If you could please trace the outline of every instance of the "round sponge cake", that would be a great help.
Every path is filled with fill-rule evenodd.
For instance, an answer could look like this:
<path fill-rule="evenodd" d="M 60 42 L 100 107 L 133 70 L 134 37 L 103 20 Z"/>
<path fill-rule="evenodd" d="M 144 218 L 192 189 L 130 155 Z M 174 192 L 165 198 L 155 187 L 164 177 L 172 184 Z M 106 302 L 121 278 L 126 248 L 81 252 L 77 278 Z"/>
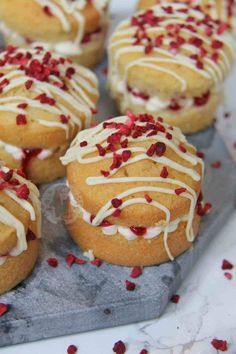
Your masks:
<path fill-rule="evenodd" d="M 0 231 L 1 235 L 0 242 L 0 294 L 9 290 L 25 279 L 32 270 L 36 261 L 38 254 L 38 239 L 41 235 L 41 212 L 39 198 L 39 192 L 35 186 L 16 172 L 2 165 L 0 167 Z"/>
<path fill-rule="evenodd" d="M 157 119 L 147 114 L 136 116 L 130 113 L 126 116 L 112 119 L 86 131 L 80 132 L 62 160 L 63 164 L 67 165 L 67 178 L 70 191 L 67 209 L 67 217 L 66 222 L 74 240 L 80 245 L 83 250 L 93 250 L 95 256 L 111 263 L 126 265 L 146 265 L 157 264 L 173 258 L 190 247 L 198 231 L 200 217 L 197 212 L 203 175 L 203 162 L 197 155 L 196 149 L 188 143 L 178 128 L 174 128 L 164 123 L 161 118 Z"/>
<path fill-rule="evenodd" d="M 8 47 L 8 49 L 0 54 L 0 159 L 5 161 L 7 165 L 13 168 L 22 168 L 27 176 L 35 183 L 49 182 L 64 175 L 65 171 L 58 157 L 63 156 L 69 145 L 80 129 L 90 126 L 92 113 L 95 109 L 95 104 L 98 97 L 97 80 L 94 74 L 84 67 L 72 63 L 68 60 L 46 51 L 41 48 L 28 50 Z"/>
<path fill-rule="evenodd" d="M 232 65 L 235 54 L 235 43 L 231 33 L 227 32 L 227 26 L 205 14 L 200 8 L 190 6 L 180 2 L 166 5 L 157 5 L 147 10 L 138 13 L 128 20 L 122 22 L 115 31 L 111 38 L 109 45 L 109 75 L 108 79 L 111 94 L 123 114 L 129 109 L 136 114 L 146 112 L 156 116 L 161 115 L 167 123 L 180 127 L 183 132 L 188 133 L 196 132 L 208 126 L 213 120 L 218 106 L 222 98 L 222 85 Z"/>

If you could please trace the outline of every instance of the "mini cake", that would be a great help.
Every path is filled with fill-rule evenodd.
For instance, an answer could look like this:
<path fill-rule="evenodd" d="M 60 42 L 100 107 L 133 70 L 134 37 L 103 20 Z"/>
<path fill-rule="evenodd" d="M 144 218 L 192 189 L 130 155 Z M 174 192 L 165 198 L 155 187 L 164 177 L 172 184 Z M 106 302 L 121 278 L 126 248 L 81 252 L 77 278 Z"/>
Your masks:
<path fill-rule="evenodd" d="M 79 133 L 72 145 L 62 160 L 67 167 L 67 179 L 70 192 L 67 207 L 66 223 L 71 234 L 76 243 L 85 251 L 92 250 L 94 256 L 114 264 L 129 266 L 145 266 L 162 263 L 177 256 L 191 247 L 199 229 L 200 215 L 205 208 L 200 206 L 201 194 L 201 187 L 204 167 L 202 159 L 197 156 L 196 149 L 187 142 L 180 129 L 164 124 L 162 118 L 154 119 L 150 114 L 143 114 L 138 116 L 128 113 L 128 115 L 109 120 L 93 128 Z"/>
<path fill-rule="evenodd" d="M 188 4 L 191 6 L 201 6 L 202 9 L 213 18 L 218 19 L 227 24 L 231 30 L 236 31 L 236 4 L 235 0 L 183 0 L 180 2 Z M 163 4 L 177 2 L 176 0 L 139 0 L 138 9 L 143 10 L 147 9 L 157 4 L 161 3 Z"/>
<path fill-rule="evenodd" d="M 121 23 L 116 30 L 111 38 L 109 46 L 109 86 L 113 97 L 122 113 L 130 110 L 137 114 L 146 112 L 156 116 L 161 115 L 167 123 L 180 127 L 184 133 L 197 132 L 211 124 L 214 118 L 216 110 L 222 98 L 222 84 L 231 67 L 235 53 L 235 47 L 233 37 L 219 21 L 215 21 L 205 14 L 198 8 L 193 8 L 183 3 L 176 3 L 166 6 L 157 5 L 150 9 L 139 13 L 130 19 Z"/>
<path fill-rule="evenodd" d="M 0 164 L 0 251 L 0 295 L 14 287 L 27 277 L 34 267 L 38 254 L 38 239 L 41 235 L 41 212 L 39 198 L 39 193 L 36 187 L 30 182 L 24 178 L 20 172 L 8 168 Z"/>
<path fill-rule="evenodd" d="M 87 69 L 55 55 L 45 51 L 41 48 L 29 50 L 8 47 L 7 51 L 0 53 L 0 160 L 5 161 L 6 165 L 12 168 L 22 168 L 29 179 L 36 183 L 48 182 L 65 175 L 65 170 L 59 159 L 65 152 L 80 129 L 90 126 L 92 113 L 95 109 L 95 103 L 98 96 L 96 76 Z"/>
<path fill-rule="evenodd" d="M 69 0 L 21 0 L 20 2 L 17 0 L 0 0 L 0 30 L 5 38 L 5 43 L 21 47 L 29 47 L 42 46 L 46 49 L 57 53 L 62 56 L 68 56 L 79 63 L 88 67 L 92 67 L 99 63 L 103 54 L 103 47 L 108 25 L 108 0 L 79 0 L 75 1 Z"/>

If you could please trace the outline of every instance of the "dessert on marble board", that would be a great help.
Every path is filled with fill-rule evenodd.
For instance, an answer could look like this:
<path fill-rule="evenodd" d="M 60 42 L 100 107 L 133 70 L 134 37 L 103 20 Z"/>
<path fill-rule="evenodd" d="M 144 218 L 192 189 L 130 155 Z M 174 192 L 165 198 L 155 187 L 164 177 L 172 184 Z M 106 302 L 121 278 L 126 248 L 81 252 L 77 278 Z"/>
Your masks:
<path fill-rule="evenodd" d="M 127 115 L 111 119 L 78 134 L 70 148 L 62 159 L 63 164 L 67 165 L 67 179 L 69 190 L 69 196 L 67 204 L 66 223 L 73 239 L 85 251 L 92 250 L 94 256 L 111 263 L 127 266 L 146 266 L 161 263 L 174 258 L 191 247 L 199 229 L 200 217 L 206 210 L 201 203 L 201 188 L 204 170 L 204 165 L 196 150 L 186 139 L 179 129 L 165 124 L 161 118 L 156 119 L 148 114 L 135 115 L 129 112 Z"/>
<path fill-rule="evenodd" d="M 38 257 L 38 249 L 39 239 L 41 235 L 41 210 L 39 198 L 39 192 L 35 185 L 24 178 L 21 171 L 13 170 L 0 163 L 0 251 L 0 294 L 10 290 L 26 278 L 32 270 Z"/>
<path fill-rule="evenodd" d="M 222 87 L 225 79 L 231 68 L 235 53 L 235 42 L 232 36 L 221 23 L 204 14 L 199 8 L 194 8 L 182 3 L 174 3 L 167 6 L 156 5 L 150 9 L 138 13 L 131 18 L 121 23 L 114 32 L 109 43 L 109 64 L 108 81 L 111 93 L 122 113 L 130 110 L 137 114 L 146 112 L 156 116 L 161 115 L 167 123 L 180 127 L 184 133 L 192 133 L 202 130 L 211 124 L 214 119 L 217 108 L 222 99 Z"/>
<path fill-rule="evenodd" d="M 220 20 L 229 26 L 229 30 L 236 31 L 236 4 L 235 0 L 182 0 L 178 2 L 185 3 L 191 6 L 200 6 L 208 14 L 212 17 Z M 138 10 L 144 10 L 161 3 L 166 5 L 167 4 L 177 2 L 179 0 L 139 0 L 138 5 Z"/>
<path fill-rule="evenodd" d="M 103 52 L 104 43 L 109 22 L 108 15 L 108 6 L 109 0 L 79 0 L 75 1 L 69 0 L 10 0 L 0 0 L 0 29 L 7 44 L 24 47 L 29 47 L 42 46 L 48 50 L 57 52 L 59 55 L 68 56 L 79 63 L 88 67 L 93 67 L 100 62 Z"/>
<path fill-rule="evenodd" d="M 21 168 L 29 179 L 36 183 L 49 182 L 65 175 L 65 169 L 58 158 L 64 155 L 71 142 L 79 130 L 90 126 L 93 113 L 98 96 L 97 79 L 90 70 L 63 58 L 39 48 L 35 49 L 20 49 L 9 46 L 7 50 L 0 54 L 0 160 L 5 161 L 6 165 L 13 168 Z"/>

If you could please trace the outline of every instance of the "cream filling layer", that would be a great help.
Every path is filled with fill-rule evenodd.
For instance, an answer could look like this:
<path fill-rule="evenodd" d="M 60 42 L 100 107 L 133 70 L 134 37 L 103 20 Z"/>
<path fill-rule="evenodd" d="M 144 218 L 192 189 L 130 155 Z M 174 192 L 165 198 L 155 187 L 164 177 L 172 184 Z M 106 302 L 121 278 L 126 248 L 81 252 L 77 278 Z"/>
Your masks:
<path fill-rule="evenodd" d="M 8 144 L 0 140 L 0 149 L 4 149 L 6 153 L 10 154 L 14 160 L 21 160 L 25 157 L 23 149 L 20 148 L 10 144 Z M 42 149 L 42 151 L 35 157 L 39 159 L 39 160 L 43 160 L 53 155 L 54 151 L 53 149 Z"/>
<path fill-rule="evenodd" d="M 135 240 L 139 237 L 128 227 L 121 226 L 117 225 L 111 225 L 109 226 L 101 227 L 103 234 L 109 236 L 113 236 L 118 233 L 122 235 L 126 240 L 130 241 Z M 146 232 L 142 237 L 147 240 L 149 240 L 159 236 L 160 234 L 164 232 L 167 225 L 159 225 L 152 227 L 147 227 Z M 91 214 L 85 210 L 82 206 L 78 204 L 73 195 L 72 192 L 69 192 L 69 196 L 70 202 L 73 208 L 78 208 L 82 214 L 83 220 L 88 224 L 92 226 L 91 219 Z M 188 220 L 188 215 L 186 215 L 181 218 L 177 218 L 176 220 L 169 222 L 168 227 L 169 233 L 175 232 L 178 228 L 179 224 Z"/>
<path fill-rule="evenodd" d="M 152 113 L 156 113 L 161 112 L 168 109 L 172 114 L 177 114 L 181 111 L 192 109 L 200 110 L 208 103 L 200 105 L 195 105 L 194 98 L 187 98 L 183 97 L 164 100 L 159 97 L 160 96 L 155 96 L 149 97 L 145 99 L 139 96 L 140 92 L 134 88 L 132 91 L 134 92 L 129 92 L 126 87 L 126 83 L 124 81 L 120 81 L 116 85 L 114 79 L 112 81 L 114 96 L 115 98 L 116 94 L 122 95 L 123 100 L 122 105 L 124 110 L 130 108 L 130 105 L 137 106 L 141 108 L 145 111 Z M 180 105 L 181 109 L 171 109 L 169 108 L 174 101 L 176 101 Z M 212 89 L 211 93 L 216 93 L 220 91 L 219 87 L 213 91 Z"/>

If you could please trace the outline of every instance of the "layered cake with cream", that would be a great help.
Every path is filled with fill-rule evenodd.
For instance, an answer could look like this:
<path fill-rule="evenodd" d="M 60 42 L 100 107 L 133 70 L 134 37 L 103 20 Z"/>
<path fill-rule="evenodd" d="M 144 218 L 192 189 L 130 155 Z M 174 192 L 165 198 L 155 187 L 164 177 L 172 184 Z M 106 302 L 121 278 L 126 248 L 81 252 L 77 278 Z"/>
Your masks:
<path fill-rule="evenodd" d="M 111 94 L 118 106 L 119 110 L 123 113 L 130 110 L 137 114 L 146 112 L 156 116 L 161 115 L 167 123 L 180 127 L 183 132 L 190 133 L 199 131 L 210 125 L 215 117 L 216 111 L 223 98 L 222 90 L 225 79 L 231 68 L 235 55 L 235 41 L 223 22 L 216 20 L 205 14 L 200 7 L 195 7 L 179 2 L 171 4 L 167 3 L 156 6 L 138 13 L 131 18 L 121 23 L 112 35 L 109 45 L 109 66 L 108 81 Z"/>
<path fill-rule="evenodd" d="M 143 266 L 158 264 L 170 260 L 192 247 L 192 243 L 197 236 L 201 217 L 207 210 L 209 206 L 203 206 L 201 191 L 204 169 L 204 164 L 197 151 L 186 139 L 179 129 L 166 124 L 161 118 L 156 119 L 148 114 L 135 115 L 129 112 L 128 115 L 108 120 L 95 127 L 79 133 L 70 148 L 62 159 L 63 164 L 67 166 L 67 178 L 69 190 L 69 196 L 67 204 L 66 221 L 67 226 L 75 242 L 85 251 L 92 251 L 95 257 L 100 258 L 111 263 L 128 266 L 138 265 Z"/>
<path fill-rule="evenodd" d="M 37 183 L 49 182 L 65 175 L 65 170 L 59 159 L 65 152 L 78 131 L 90 126 L 93 113 L 95 112 L 95 104 L 98 98 L 97 79 L 91 71 L 62 57 L 47 51 L 40 47 L 36 49 L 21 49 L 10 46 L 0 54 L 0 157 L 9 167 L 23 169 L 28 178 Z"/>

